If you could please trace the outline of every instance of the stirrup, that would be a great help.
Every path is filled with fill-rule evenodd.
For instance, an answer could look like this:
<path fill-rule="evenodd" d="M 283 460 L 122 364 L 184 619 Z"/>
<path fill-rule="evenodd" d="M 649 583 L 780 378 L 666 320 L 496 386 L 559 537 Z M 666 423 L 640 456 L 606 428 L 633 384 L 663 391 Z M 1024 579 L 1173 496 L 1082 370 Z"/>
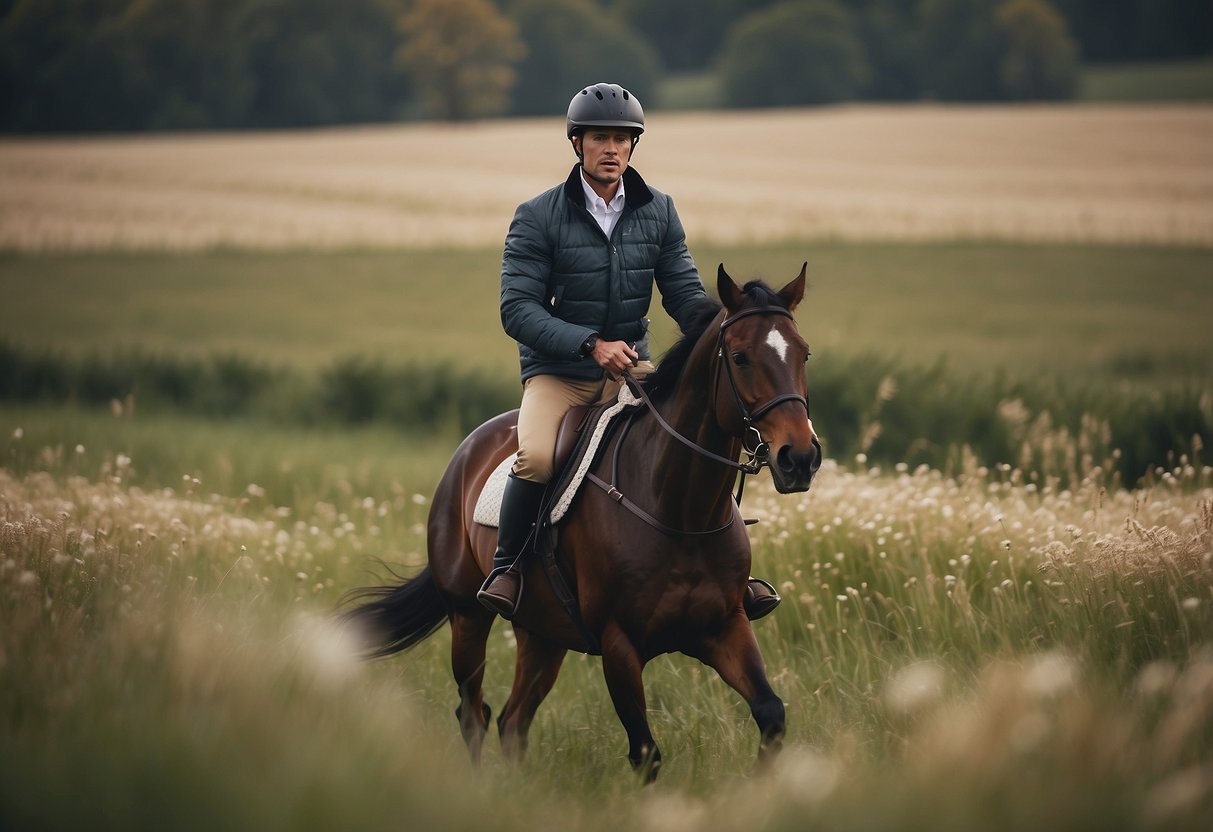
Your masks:
<path fill-rule="evenodd" d="M 523 587 L 523 575 L 519 558 L 513 563 L 496 567 L 490 571 L 476 597 L 481 604 L 507 621 L 512 620 L 516 613 L 521 600 Z M 517 590 L 512 600 L 503 595 L 494 594 L 488 591 L 489 586 L 499 578 L 512 572 L 516 575 Z"/>
<path fill-rule="evenodd" d="M 748 619 L 754 621 L 769 615 L 780 603 L 782 599 L 773 585 L 766 581 L 758 578 L 749 577 L 743 601 L 744 610 Z M 761 594 L 755 591 L 755 584 L 767 591 Z"/>

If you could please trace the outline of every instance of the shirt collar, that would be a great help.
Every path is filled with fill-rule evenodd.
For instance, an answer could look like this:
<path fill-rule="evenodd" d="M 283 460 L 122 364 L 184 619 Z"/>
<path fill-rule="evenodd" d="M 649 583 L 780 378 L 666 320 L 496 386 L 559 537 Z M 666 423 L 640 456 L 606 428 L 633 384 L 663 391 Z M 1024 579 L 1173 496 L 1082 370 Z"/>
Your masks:
<path fill-rule="evenodd" d="M 580 178 L 586 201 L 586 208 L 592 213 L 606 213 L 607 211 L 618 212 L 622 211 L 625 203 L 625 191 L 623 179 L 621 176 L 617 191 L 610 203 L 606 203 L 589 185 L 583 170 L 580 171 Z"/>

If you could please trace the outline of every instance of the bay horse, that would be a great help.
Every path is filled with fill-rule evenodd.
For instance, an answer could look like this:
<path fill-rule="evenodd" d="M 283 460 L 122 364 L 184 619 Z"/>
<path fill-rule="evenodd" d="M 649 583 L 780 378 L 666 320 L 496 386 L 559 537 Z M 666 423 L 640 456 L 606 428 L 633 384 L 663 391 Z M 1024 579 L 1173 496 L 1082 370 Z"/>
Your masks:
<path fill-rule="evenodd" d="M 758 280 L 739 288 L 720 265 L 717 284 L 721 305 L 706 298 L 701 315 L 641 386 L 648 408 L 638 408 L 627 431 L 615 431 L 590 472 L 612 488 L 585 486 L 559 527 L 556 561 L 574 592 L 580 621 L 566 612 L 534 555 L 524 568 L 524 592 L 512 623 L 518 644 L 512 689 L 497 722 L 504 754 L 521 759 L 536 710 L 552 688 L 567 651 L 600 652 L 606 685 L 629 742 L 628 759 L 647 783 L 655 779 L 662 758 L 647 721 L 642 668 L 659 654 L 681 652 L 710 666 L 747 701 L 760 733 L 759 761 L 777 753 L 785 731 L 785 708 L 767 680 L 764 662 L 742 605 L 752 558 L 750 544 L 732 491 L 739 470 L 753 474 L 766 465 L 780 493 L 805 492 L 821 462 L 821 449 L 809 417 L 804 366 L 809 354 L 792 315 L 804 294 L 807 262 L 797 277 L 777 292 Z M 368 654 L 382 657 L 411 647 L 449 621 L 452 631 L 451 664 L 460 699 L 455 713 L 473 762 L 478 762 L 491 715 L 482 693 L 486 643 L 495 615 L 478 603 L 475 596 L 491 566 L 497 530 L 473 522 L 474 505 L 490 473 L 516 450 L 516 409 L 480 425 L 457 449 L 434 494 L 428 522 L 428 565 L 420 574 L 397 585 L 364 588 L 353 593 L 365 602 L 344 615 L 369 637 Z M 750 464 L 736 461 L 747 450 Z"/>

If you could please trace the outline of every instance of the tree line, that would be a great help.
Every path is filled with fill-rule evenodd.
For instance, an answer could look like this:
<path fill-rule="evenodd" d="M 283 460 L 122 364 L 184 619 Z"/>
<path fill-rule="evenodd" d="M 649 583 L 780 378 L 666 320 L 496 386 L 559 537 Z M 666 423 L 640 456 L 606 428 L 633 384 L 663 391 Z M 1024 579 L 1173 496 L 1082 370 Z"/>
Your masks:
<path fill-rule="evenodd" d="M 718 79 L 724 105 L 738 107 L 801 105 L 846 100 L 998 100 L 1067 98 L 1074 93 L 1080 62 L 1158 59 L 1210 54 L 1213 49 L 1213 3 L 1203 0 L 341 0 L 0 0 L 0 131 L 47 132 L 276 127 L 433 118 L 457 119 L 562 113 L 573 90 L 598 80 L 613 79 L 647 97 L 667 73 L 709 73 Z"/>

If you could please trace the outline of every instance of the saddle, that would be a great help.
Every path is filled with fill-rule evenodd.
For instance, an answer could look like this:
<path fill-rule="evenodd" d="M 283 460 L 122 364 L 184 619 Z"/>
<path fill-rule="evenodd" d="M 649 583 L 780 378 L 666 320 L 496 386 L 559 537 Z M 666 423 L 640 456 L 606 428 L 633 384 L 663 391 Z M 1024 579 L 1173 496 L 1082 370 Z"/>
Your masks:
<path fill-rule="evenodd" d="M 571 508 L 580 486 L 600 452 L 604 449 L 617 426 L 628 420 L 617 418 L 625 409 L 633 408 L 642 403 L 624 386 L 617 401 L 571 408 L 563 418 L 558 432 L 554 458 L 554 474 L 543 497 L 532 541 L 532 550 L 558 601 L 581 633 L 588 654 L 600 654 L 601 648 L 595 635 L 589 631 L 581 617 L 576 596 L 556 559 L 558 524 Z M 515 454 L 503 460 L 490 476 L 477 502 L 473 518 L 476 523 L 493 526 L 499 523 L 501 498 Z"/>
<path fill-rule="evenodd" d="M 625 386 L 618 399 L 601 404 L 577 406 L 566 412 L 558 431 L 554 455 L 554 474 L 549 483 L 542 502 L 544 525 L 557 525 L 571 508 L 588 471 L 622 420 L 615 418 L 626 410 L 642 404 Z M 473 516 L 475 523 L 491 527 L 498 527 L 501 501 L 507 477 L 517 455 L 510 455 L 502 461 L 489 477 L 477 501 Z"/>

